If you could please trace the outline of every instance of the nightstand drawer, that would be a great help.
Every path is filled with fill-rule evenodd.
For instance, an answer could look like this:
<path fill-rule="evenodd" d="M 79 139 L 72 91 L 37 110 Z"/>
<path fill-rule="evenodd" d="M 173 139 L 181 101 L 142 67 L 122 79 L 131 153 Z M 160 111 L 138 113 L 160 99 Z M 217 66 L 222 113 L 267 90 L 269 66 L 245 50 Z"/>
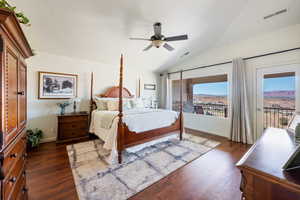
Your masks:
<path fill-rule="evenodd" d="M 82 129 L 87 129 L 88 127 L 88 122 L 86 121 L 79 121 L 75 123 L 73 122 L 72 124 L 71 122 L 65 123 L 61 123 L 59 124 L 60 128 L 60 130 L 64 132 L 64 131 L 68 131 Z"/>
<path fill-rule="evenodd" d="M 58 119 L 59 123 L 70 123 L 77 122 L 81 122 L 85 121 L 87 124 L 88 120 L 88 117 L 86 116 L 68 116 L 64 117 L 59 117 Z"/>
<path fill-rule="evenodd" d="M 61 133 L 60 137 L 62 137 L 59 139 L 69 139 L 78 137 L 82 137 L 87 136 L 87 129 L 75 129 L 71 130 L 66 130 L 62 132 Z"/>

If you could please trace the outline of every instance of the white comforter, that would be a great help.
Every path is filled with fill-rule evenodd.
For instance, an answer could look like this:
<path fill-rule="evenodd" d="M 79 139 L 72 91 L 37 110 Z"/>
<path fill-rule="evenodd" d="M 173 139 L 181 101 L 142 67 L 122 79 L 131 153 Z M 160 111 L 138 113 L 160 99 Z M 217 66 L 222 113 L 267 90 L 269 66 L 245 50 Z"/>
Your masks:
<path fill-rule="evenodd" d="M 178 117 L 178 113 L 174 111 L 158 109 L 147 109 L 144 108 L 140 109 L 133 109 L 124 111 L 123 122 L 128 126 L 129 130 L 137 133 L 169 126 L 175 122 Z M 104 148 L 107 149 L 112 150 L 112 154 L 116 154 L 117 135 L 118 111 L 100 111 L 96 110 L 92 112 L 92 116 L 90 128 L 90 132 L 95 134 L 104 141 Z"/>

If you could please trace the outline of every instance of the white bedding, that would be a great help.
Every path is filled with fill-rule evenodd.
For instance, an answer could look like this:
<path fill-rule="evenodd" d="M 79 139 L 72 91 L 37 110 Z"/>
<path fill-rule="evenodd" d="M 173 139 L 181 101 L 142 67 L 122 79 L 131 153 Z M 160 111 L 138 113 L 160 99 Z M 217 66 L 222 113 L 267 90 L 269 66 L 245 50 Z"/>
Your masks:
<path fill-rule="evenodd" d="M 175 122 L 178 117 L 178 113 L 174 111 L 158 109 L 150 109 L 141 108 L 137 109 L 133 109 L 124 111 L 123 122 L 128 126 L 129 130 L 138 133 L 159 128 L 165 127 L 169 126 Z M 90 132 L 96 135 L 105 142 L 103 148 L 111 150 L 113 158 L 116 154 L 117 139 L 117 135 L 118 111 L 102 111 L 96 110 L 92 112 L 92 116 L 90 128 Z"/>

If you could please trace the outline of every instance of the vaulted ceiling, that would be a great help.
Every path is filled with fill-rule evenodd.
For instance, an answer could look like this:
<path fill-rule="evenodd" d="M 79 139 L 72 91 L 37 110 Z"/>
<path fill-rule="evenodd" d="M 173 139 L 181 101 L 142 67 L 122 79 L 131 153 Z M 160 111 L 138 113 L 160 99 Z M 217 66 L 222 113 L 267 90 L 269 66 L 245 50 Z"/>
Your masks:
<path fill-rule="evenodd" d="M 300 23 L 300 0 L 294 0 L 196 0 L 187 0 L 183 1 L 165 0 L 72 0 L 11 0 L 10 3 L 17 6 L 17 9 L 23 11 L 31 20 L 31 27 L 23 27 L 33 49 L 39 52 L 44 52 L 81 59 L 112 64 L 117 64 L 120 53 L 124 53 L 127 66 L 140 67 L 150 70 L 157 71 L 162 70 L 176 63 L 208 48 L 236 40 L 244 39 L 258 34 L 270 31 L 294 24 Z M 174 47 L 176 51 L 170 52 L 163 48 L 153 48 L 146 52 L 141 50 L 149 44 L 147 41 L 133 41 L 127 38 L 132 37 L 144 37 L 148 38 L 153 35 L 153 22 L 162 22 L 162 33 L 167 36 L 188 34 L 189 40 L 169 43 Z M 263 17 L 284 8 L 288 8 L 288 12 L 274 17 L 268 20 L 263 20 Z M 182 55 L 186 52 L 191 52 L 184 59 Z"/>

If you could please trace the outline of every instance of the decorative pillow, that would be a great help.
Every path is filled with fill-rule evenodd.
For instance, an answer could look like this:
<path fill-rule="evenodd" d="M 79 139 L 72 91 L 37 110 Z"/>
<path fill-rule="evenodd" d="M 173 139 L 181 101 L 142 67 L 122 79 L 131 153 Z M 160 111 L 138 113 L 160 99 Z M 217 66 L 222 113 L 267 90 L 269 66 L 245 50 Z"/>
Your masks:
<path fill-rule="evenodd" d="M 118 101 L 118 98 L 107 98 L 103 97 L 105 98 L 95 96 L 94 99 L 96 103 L 97 107 L 97 110 L 108 110 L 107 103 L 109 101 Z"/>
<path fill-rule="evenodd" d="M 114 100 L 111 100 L 107 101 L 107 107 L 108 109 L 106 110 L 113 111 L 118 111 L 119 109 L 118 110 L 119 106 L 119 102 Z"/>
<path fill-rule="evenodd" d="M 132 106 L 130 100 L 126 99 L 125 101 L 124 99 L 123 106 L 123 110 L 128 110 L 132 109 Z"/>
<path fill-rule="evenodd" d="M 105 100 L 103 100 L 95 98 L 95 102 L 97 106 L 97 110 L 107 110 L 108 109 L 107 106 L 107 101 Z"/>
<path fill-rule="evenodd" d="M 144 108 L 144 103 L 142 99 L 140 98 L 135 99 L 131 100 L 131 104 L 132 108 Z"/>

